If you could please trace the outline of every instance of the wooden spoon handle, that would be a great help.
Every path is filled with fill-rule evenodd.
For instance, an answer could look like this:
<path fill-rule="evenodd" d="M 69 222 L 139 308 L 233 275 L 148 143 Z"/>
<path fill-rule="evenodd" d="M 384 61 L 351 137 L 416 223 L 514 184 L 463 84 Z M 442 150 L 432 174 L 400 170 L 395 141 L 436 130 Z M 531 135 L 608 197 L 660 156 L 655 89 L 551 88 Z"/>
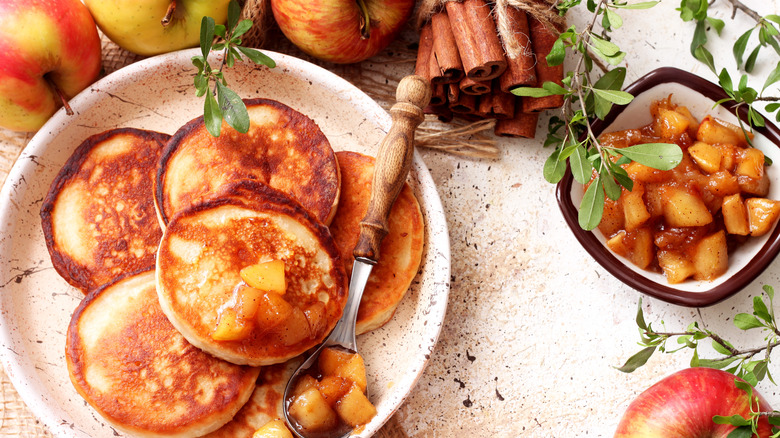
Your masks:
<path fill-rule="evenodd" d="M 414 150 L 414 138 L 415 130 L 424 119 L 423 108 L 427 106 L 431 96 L 431 87 L 428 80 L 420 76 L 411 75 L 404 78 L 399 83 L 396 94 L 397 101 L 390 110 L 392 124 L 388 133 L 381 143 L 376 162 L 370 201 L 367 213 L 360 225 L 360 236 L 353 253 L 356 258 L 374 262 L 378 261 L 380 244 L 388 231 L 388 217 L 390 210 L 405 182 L 410 169 Z"/>

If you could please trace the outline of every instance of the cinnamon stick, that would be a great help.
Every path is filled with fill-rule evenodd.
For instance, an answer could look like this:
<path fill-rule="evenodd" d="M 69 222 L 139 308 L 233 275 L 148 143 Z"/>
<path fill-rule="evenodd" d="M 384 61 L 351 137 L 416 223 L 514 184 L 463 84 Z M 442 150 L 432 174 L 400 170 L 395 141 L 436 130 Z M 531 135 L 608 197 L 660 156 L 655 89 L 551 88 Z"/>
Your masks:
<path fill-rule="evenodd" d="M 450 100 L 449 103 L 449 108 L 453 113 L 460 114 L 472 114 L 476 112 L 477 106 L 477 98 L 476 96 L 463 93 L 458 93 L 457 100 L 454 101 Z"/>
<path fill-rule="evenodd" d="M 514 116 L 515 108 L 516 96 L 512 94 L 501 91 L 497 84 L 495 84 L 490 94 L 480 96 L 477 110 L 477 114 L 481 115 L 484 118 L 494 118 L 500 120 L 509 119 Z M 497 78 L 494 82 L 498 82 Z"/>
<path fill-rule="evenodd" d="M 535 66 L 536 61 L 531 40 L 527 13 L 511 6 L 506 8 L 507 22 L 509 31 L 514 38 L 511 48 L 508 41 L 503 41 L 505 49 L 507 64 L 507 68 L 500 78 L 500 88 L 507 93 L 515 88 L 523 86 L 537 86 L 537 78 Z"/>
<path fill-rule="evenodd" d="M 498 120 L 493 131 L 497 136 L 508 137 L 534 138 L 536 133 L 536 128 L 540 112 L 526 113 L 517 110 L 513 118 L 502 120 Z M 521 102 L 516 102 L 516 109 L 521 108 Z"/>
<path fill-rule="evenodd" d="M 462 2 L 450 1 L 444 3 L 466 75 L 477 81 L 485 81 L 490 80 L 501 75 L 507 67 L 503 49 L 498 37 L 495 23 L 491 14 L 491 7 L 483 0 L 466 0 Z"/>
<path fill-rule="evenodd" d="M 537 56 L 536 71 L 538 85 L 540 86 L 545 82 L 550 81 L 562 85 L 564 73 L 563 65 L 551 66 L 547 63 L 546 56 L 549 55 L 554 44 L 558 37 L 557 32 L 553 29 L 548 28 L 532 16 L 528 16 L 529 24 L 530 36 L 534 52 Z M 565 98 L 561 95 L 552 95 L 550 96 L 535 98 L 526 98 L 522 99 L 523 111 L 527 113 L 549 109 L 560 108 L 563 104 Z"/>
<path fill-rule="evenodd" d="M 447 103 L 447 85 L 439 83 L 432 86 L 432 93 L 431 98 L 429 104 L 433 106 L 443 105 Z"/>
<path fill-rule="evenodd" d="M 460 81 L 459 86 L 460 90 L 464 93 L 474 95 L 482 95 L 490 93 L 491 89 L 490 82 L 486 81 L 476 81 L 469 77 L 465 77 Z"/>
<path fill-rule="evenodd" d="M 447 87 L 447 100 L 450 102 L 457 102 L 459 98 L 460 92 L 460 88 L 458 84 L 448 84 Z"/>
<path fill-rule="evenodd" d="M 444 123 L 448 123 L 452 121 L 453 117 L 453 114 L 446 103 L 443 105 L 435 105 L 437 106 L 430 105 L 425 108 L 424 111 L 425 114 L 432 114 L 437 116 L 438 120 Z"/>
<path fill-rule="evenodd" d="M 439 72 L 435 75 L 438 81 L 445 83 L 451 83 L 460 81 L 464 76 L 463 67 L 454 35 L 446 11 L 442 11 L 435 14 L 431 17 L 431 21 L 433 40 L 433 52 L 436 59 Z"/>
<path fill-rule="evenodd" d="M 432 55 L 433 46 L 432 27 L 430 23 L 428 23 L 422 27 L 420 31 L 420 38 L 415 67 L 415 74 L 424 77 L 430 81 L 432 79 L 432 75 L 430 71 L 430 59 Z"/>

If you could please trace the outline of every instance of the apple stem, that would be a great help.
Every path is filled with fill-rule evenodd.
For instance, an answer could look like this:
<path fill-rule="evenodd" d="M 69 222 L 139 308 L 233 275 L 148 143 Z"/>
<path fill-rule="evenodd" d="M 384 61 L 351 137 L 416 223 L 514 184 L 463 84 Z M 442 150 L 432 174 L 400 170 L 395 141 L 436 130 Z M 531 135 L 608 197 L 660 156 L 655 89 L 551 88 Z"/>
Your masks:
<path fill-rule="evenodd" d="M 167 9 L 165 16 L 162 18 L 161 23 L 163 27 L 165 27 L 169 25 L 171 21 L 176 8 L 177 2 L 176 0 L 171 0 Z"/>
<path fill-rule="evenodd" d="M 360 13 L 360 33 L 362 39 L 370 39 L 370 33 L 371 21 L 367 5 L 366 6 L 365 0 L 356 0 Z"/>
<path fill-rule="evenodd" d="M 44 75 L 44 77 L 47 82 L 53 90 L 57 95 L 59 99 L 66 111 L 66 114 L 70 116 L 74 115 L 74 112 L 68 102 L 67 98 L 62 91 L 54 82 L 48 74 Z"/>

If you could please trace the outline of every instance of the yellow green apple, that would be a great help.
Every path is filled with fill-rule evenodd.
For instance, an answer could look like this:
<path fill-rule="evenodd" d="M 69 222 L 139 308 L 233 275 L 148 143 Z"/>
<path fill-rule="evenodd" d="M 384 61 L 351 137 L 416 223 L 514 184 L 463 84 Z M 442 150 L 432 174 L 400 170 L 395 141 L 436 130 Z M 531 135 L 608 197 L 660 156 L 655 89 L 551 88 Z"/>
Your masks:
<path fill-rule="evenodd" d="M 96 26 L 88 11 L 79 0 L 0 0 L 0 127 L 18 131 L 34 131 L 40 128 L 60 106 L 62 102 L 74 96 L 93 82 L 100 75 L 101 63 L 101 45 Z"/>
<path fill-rule="evenodd" d="M 201 20 L 205 16 L 211 16 L 218 25 L 226 22 L 229 0 L 84 0 L 100 29 L 113 41 L 122 48 L 140 55 L 154 55 L 199 45 Z"/>

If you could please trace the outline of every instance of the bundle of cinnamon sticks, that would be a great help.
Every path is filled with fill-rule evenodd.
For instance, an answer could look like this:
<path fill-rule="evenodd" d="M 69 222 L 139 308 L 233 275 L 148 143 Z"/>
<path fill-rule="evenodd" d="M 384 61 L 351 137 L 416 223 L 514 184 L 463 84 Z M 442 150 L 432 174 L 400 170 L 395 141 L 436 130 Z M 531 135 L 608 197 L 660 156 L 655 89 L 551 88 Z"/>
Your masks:
<path fill-rule="evenodd" d="M 516 96 L 510 92 L 517 87 L 536 87 L 547 81 L 562 83 L 564 66 L 548 66 L 546 58 L 558 36 L 558 31 L 522 10 L 512 7 L 504 8 L 500 25 L 507 27 L 500 35 L 512 35 L 513 50 L 506 50 L 508 41 L 503 41 L 499 34 L 491 0 L 465 0 L 461 1 L 447 1 L 422 24 L 415 73 L 429 79 L 434 87 L 431 105 L 425 110 L 446 122 L 457 116 L 471 119 L 496 118 L 495 135 L 534 138 L 540 111 L 562 107 L 563 96 L 532 98 Z"/>

